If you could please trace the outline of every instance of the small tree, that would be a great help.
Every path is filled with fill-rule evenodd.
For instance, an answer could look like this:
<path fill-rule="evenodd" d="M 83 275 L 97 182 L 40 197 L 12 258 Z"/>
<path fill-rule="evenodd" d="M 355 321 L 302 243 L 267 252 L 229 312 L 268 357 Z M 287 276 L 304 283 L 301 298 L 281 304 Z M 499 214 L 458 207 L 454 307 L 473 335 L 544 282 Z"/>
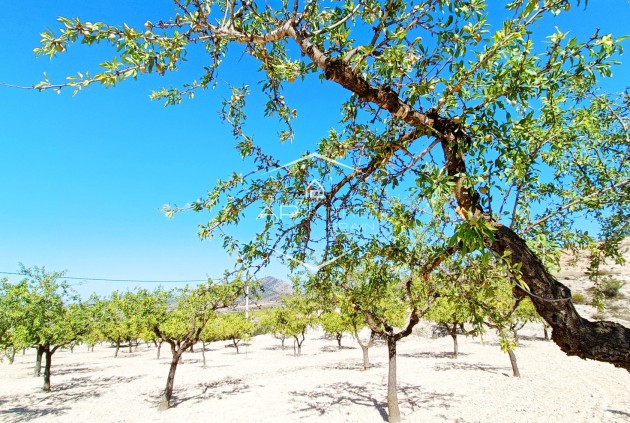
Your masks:
<path fill-rule="evenodd" d="M 475 285 L 480 282 L 469 275 L 468 268 L 469 260 L 465 257 L 457 255 L 441 265 L 441 271 L 432 275 L 432 283 L 435 287 L 437 297 L 431 306 L 427 314 L 427 319 L 445 326 L 453 341 L 453 353 L 452 358 L 457 359 L 459 351 L 458 344 L 458 332 L 468 335 L 474 335 L 480 333 L 483 328 L 483 311 L 479 306 L 479 302 L 483 300 L 479 296 L 480 292 Z M 473 324 L 472 330 L 465 330 L 465 324 Z M 476 260 L 487 260 L 487 256 L 480 256 Z"/>
<path fill-rule="evenodd" d="M 260 318 L 260 326 L 264 332 L 273 334 L 272 335 L 281 341 L 281 348 L 285 350 L 285 341 L 287 337 L 288 330 L 287 328 L 289 320 L 288 311 L 283 307 L 276 307 L 266 311 Z"/>
<path fill-rule="evenodd" d="M 527 294 L 527 292 L 520 279 L 518 268 L 510 264 L 508 256 L 504 256 L 496 262 L 474 267 L 470 266 L 466 272 L 468 278 L 477 279 L 481 288 L 482 294 L 478 303 L 484 314 L 485 325 L 496 330 L 500 338 L 500 344 L 502 351 L 508 353 L 514 377 L 520 377 L 515 350 L 518 345 L 518 331 L 528 322 L 535 321 L 540 318 Z"/>
<path fill-rule="evenodd" d="M 14 341 L 16 345 L 34 345 L 37 349 L 37 355 L 34 374 L 39 375 L 42 356 L 45 360 L 43 390 L 47 392 L 51 390 L 51 384 L 50 379 L 53 354 L 60 348 L 75 341 L 88 331 L 84 308 L 78 301 L 66 281 L 60 280 L 63 276 L 63 272 L 57 272 L 47 273 L 45 269 L 36 267 L 28 268 L 21 266 L 19 273 L 27 277 L 13 287 L 13 305 L 19 314 L 14 327 Z"/>
<path fill-rule="evenodd" d="M 242 284 L 234 282 L 230 284 L 220 285 L 210 283 L 201 285 L 194 289 L 185 289 L 171 293 L 170 303 L 174 302 L 174 306 L 167 307 L 166 297 L 160 295 L 160 301 L 156 302 L 152 315 L 155 317 L 154 331 L 157 337 L 170 345 L 172 357 L 165 389 L 159 406 L 159 410 L 169 409 L 173 391 L 175 373 L 182 354 L 198 341 L 205 326 L 212 317 L 217 309 L 233 305 L 241 293 Z"/>
<path fill-rule="evenodd" d="M 294 339 L 294 356 L 300 356 L 306 332 L 309 328 L 316 324 L 318 318 L 317 311 L 317 303 L 306 295 L 298 293 L 282 299 L 282 307 L 285 313 L 286 322 L 283 328 L 284 334 Z"/>
<path fill-rule="evenodd" d="M 338 345 L 338 349 L 342 349 L 341 340 L 344 333 L 352 333 L 353 329 L 353 323 L 351 317 L 336 310 L 334 311 L 323 312 L 319 319 L 322 328 L 326 334 L 335 338 Z"/>
<path fill-rule="evenodd" d="M 235 348 L 237 355 L 239 352 L 239 345 L 240 341 L 249 339 L 255 328 L 253 323 L 245 317 L 245 313 L 230 313 L 220 315 L 206 326 L 202 334 L 202 339 L 221 340 L 231 340 Z M 205 366 L 205 358 L 204 363 Z"/>

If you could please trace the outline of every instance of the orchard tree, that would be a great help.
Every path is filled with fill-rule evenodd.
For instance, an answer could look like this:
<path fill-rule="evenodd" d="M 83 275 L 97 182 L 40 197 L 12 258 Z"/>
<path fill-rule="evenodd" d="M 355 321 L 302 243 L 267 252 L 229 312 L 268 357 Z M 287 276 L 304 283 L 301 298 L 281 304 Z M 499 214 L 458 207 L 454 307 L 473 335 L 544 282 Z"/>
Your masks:
<path fill-rule="evenodd" d="M 285 350 L 285 341 L 288 335 L 289 314 L 285 307 L 276 307 L 266 311 L 260 318 L 260 325 L 263 331 L 267 333 L 271 333 L 273 336 L 281 341 L 281 348 Z"/>
<path fill-rule="evenodd" d="M 483 0 L 372 0 L 334 3 L 293 1 L 270 5 L 253 2 L 176 1 L 177 14 L 137 28 L 60 17 L 61 32 L 44 31 L 38 54 L 52 57 L 69 50 L 72 43 L 110 44 L 115 56 L 95 72 L 81 73 L 60 84 L 46 80 L 33 87 L 39 90 L 83 89 L 94 83 L 111 86 L 146 73 L 166 74 L 178 69 L 188 51 L 199 47 L 209 58 L 194 80 L 182 87 L 157 89 L 151 96 L 172 105 L 227 78 L 234 90 L 224 104 L 221 115 L 233 128 L 238 150 L 252 166 L 251 174 L 236 174 L 220 183 L 205 198 L 190 205 L 193 210 L 209 210 L 213 217 L 199 232 L 203 238 L 220 233 L 226 248 L 242 257 L 242 265 L 261 268 L 279 251 L 295 263 L 315 258 L 323 264 L 352 251 L 354 243 L 332 232 L 348 214 L 382 220 L 388 231 L 425 223 L 423 210 L 435 211 L 434 199 L 448 193 L 451 200 L 443 204 L 445 230 L 459 234 L 466 252 L 473 255 L 480 247 L 502 257 L 508 254 L 539 315 L 553 328 L 552 338 L 566 354 L 603 361 L 630 370 L 630 329 L 609 321 L 592 322 L 578 315 L 568 288 L 557 281 L 538 257 L 541 252 L 527 242 L 540 235 L 562 247 L 595 242 L 594 236 L 576 230 L 575 218 L 584 216 L 600 226 L 599 236 L 618 249 L 618 239 L 628 233 L 630 192 L 628 93 L 614 97 L 597 91 L 598 78 L 610 76 L 622 41 L 595 29 L 589 37 L 573 37 L 568 27 L 541 34 L 556 14 L 573 13 L 570 0 L 515 0 L 500 6 Z M 261 94 L 266 96 L 265 115 L 280 119 L 279 141 L 294 138 L 292 122 L 300 114 L 284 91 L 286 84 L 319 77 L 325 86 L 335 85 L 348 92 L 343 102 L 323 89 L 315 95 L 322 107 L 340 107 L 341 118 L 319 142 L 316 156 L 305 154 L 299 166 L 284 166 L 255 141 L 245 124 L 251 90 L 243 81 L 244 61 L 240 72 L 220 76 L 222 59 L 229 54 L 251 56 L 258 65 Z M 245 243 L 227 231 L 260 205 L 295 204 L 302 210 L 290 224 L 278 225 L 270 214 L 256 236 Z M 333 182 L 321 195 L 304 200 L 304 189 L 314 178 Z M 389 251 L 392 266 L 425 266 L 424 262 Z M 353 170 L 343 173 L 332 160 L 345 162 Z M 355 230 L 350 238 L 362 239 L 365 234 Z M 398 191 L 400 201 L 385 201 Z M 444 249 L 438 262 L 454 252 Z"/>
<path fill-rule="evenodd" d="M 145 289 L 137 289 L 123 293 L 115 291 L 101 304 L 102 310 L 101 330 L 105 338 L 116 346 L 114 357 L 117 357 L 123 341 L 128 343 L 129 352 L 131 352 L 133 341 L 137 342 L 139 338 L 148 338 L 147 332 L 153 332 L 153 327 L 156 317 L 156 301 L 161 303 L 164 293 L 160 291 L 150 292 Z"/>
<path fill-rule="evenodd" d="M 334 310 L 330 311 L 326 311 L 320 315 L 319 321 L 325 333 L 330 336 L 336 338 L 338 349 L 342 349 L 341 341 L 344 333 L 351 333 L 353 329 L 353 323 L 351 319 L 340 311 Z"/>
<path fill-rule="evenodd" d="M 0 360 L 2 360 L 2 356 L 6 355 L 11 365 L 15 356 L 16 349 L 21 347 L 15 344 L 15 337 L 14 335 L 16 324 L 19 321 L 20 315 L 19 305 L 16 296 L 16 287 L 9 283 L 7 278 L 0 279 L 0 352 L 1 350 Z M 22 348 L 25 348 L 29 345 L 26 345 Z"/>
<path fill-rule="evenodd" d="M 281 308 L 284 312 L 280 314 L 283 324 L 279 328 L 283 334 L 288 337 L 292 337 L 294 341 L 293 347 L 295 356 L 300 356 L 302 351 L 302 346 L 305 340 L 305 336 L 308 329 L 316 325 L 318 318 L 318 302 L 311 298 L 304 292 L 297 292 L 292 295 L 285 297 L 281 300 Z"/>
<path fill-rule="evenodd" d="M 311 289 L 327 292 L 339 285 L 343 288 L 343 299 L 350 302 L 352 309 L 361 313 L 372 332 L 387 340 L 388 358 L 387 400 L 389 421 L 397 422 L 401 420 L 397 394 L 397 342 L 413 333 L 412 329 L 426 312 L 434 298 L 428 284 L 420 283 L 415 275 L 408 274 L 402 269 L 377 256 L 368 258 L 362 262 L 350 259 L 342 261 L 343 266 L 330 267 L 324 272 L 319 272 L 313 280 Z"/>
<path fill-rule="evenodd" d="M 232 306 L 242 294 L 242 284 L 238 281 L 234 281 L 228 284 L 217 284 L 209 283 L 200 285 L 193 289 L 186 288 L 177 292 L 173 291 L 168 299 L 163 295 L 158 296 L 159 300 L 154 303 L 152 315 L 156 318 L 153 328 L 156 336 L 171 347 L 172 357 L 165 389 L 158 410 L 165 410 L 170 408 L 176 370 L 183 353 L 200 340 L 201 334 L 209 320 L 213 318 L 217 309 Z"/>
<path fill-rule="evenodd" d="M 211 322 L 207 324 L 202 334 L 202 339 L 215 341 L 217 340 L 231 340 L 237 354 L 239 353 L 239 345 L 240 341 L 250 339 L 255 328 L 253 322 L 245 317 L 245 313 L 226 313 L 218 316 Z M 205 365 L 205 357 L 204 359 L 204 367 Z"/>
<path fill-rule="evenodd" d="M 479 288 L 483 281 L 473 277 L 470 270 L 477 263 L 489 260 L 488 256 L 467 257 L 455 254 L 440 265 L 440 271 L 433 274 L 431 282 L 435 287 L 437 297 L 427 313 L 426 318 L 444 326 L 453 340 L 453 359 L 458 358 L 458 331 L 467 336 L 480 334 L 483 330 L 484 319 L 486 315 L 481 304 L 486 293 Z M 466 330 L 467 323 L 470 327 Z"/>
<path fill-rule="evenodd" d="M 43 390 L 47 392 L 51 390 L 51 384 L 50 379 L 53 354 L 60 348 L 68 345 L 78 340 L 81 336 L 89 331 L 85 310 L 63 277 L 63 272 L 48 272 L 42 267 L 27 268 L 21 265 L 19 272 L 26 277 L 14 286 L 14 298 L 12 305 L 17 313 L 13 334 L 16 345 L 24 346 L 29 345 L 36 347 L 37 354 L 34 375 L 39 376 L 42 356 L 45 360 Z"/>

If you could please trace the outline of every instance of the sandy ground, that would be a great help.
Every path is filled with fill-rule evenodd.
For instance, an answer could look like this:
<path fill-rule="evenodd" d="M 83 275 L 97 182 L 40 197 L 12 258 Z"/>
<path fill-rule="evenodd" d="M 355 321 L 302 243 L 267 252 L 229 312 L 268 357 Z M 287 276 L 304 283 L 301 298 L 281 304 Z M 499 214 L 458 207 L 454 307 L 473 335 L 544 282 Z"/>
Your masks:
<path fill-rule="evenodd" d="M 18 355 L 14 364 L 0 363 L 0 420 L 9 422 L 38 421 L 64 422 L 211 421 L 229 422 L 244 421 L 267 422 L 323 421 L 330 422 L 383 422 L 386 415 L 386 347 L 379 344 L 370 350 L 373 368 L 363 372 L 361 351 L 349 336 L 344 338 L 345 348 L 337 350 L 335 341 L 323 338 L 321 333 L 313 331 L 306 337 L 301 358 L 293 357 L 291 347 L 281 351 L 279 341 L 269 336 L 254 337 L 245 353 L 237 354 L 223 342 L 210 344 L 206 350 L 207 368 L 202 367 L 200 347 L 193 353 L 186 353 L 175 378 L 174 407 L 164 412 L 157 412 L 158 400 L 167 375 L 170 352 L 164 347 L 161 360 L 157 360 L 155 348 L 142 345 L 134 352 L 121 351 L 119 358 L 113 358 L 114 349 L 102 345 L 89 353 L 84 346 L 76 348 L 74 353 L 62 349 L 53 357 L 52 394 L 41 393 L 42 379 L 31 377 L 34 350 Z M 404 421 L 512 422 L 630 422 L 630 373 L 607 364 L 567 357 L 552 343 L 541 339 L 541 325 L 527 327 L 517 352 L 522 378 L 512 378 L 509 360 L 492 337 L 460 339 L 460 359 L 450 359 L 451 338 L 432 339 L 416 333 L 399 344 L 398 374 L 400 406 Z"/>

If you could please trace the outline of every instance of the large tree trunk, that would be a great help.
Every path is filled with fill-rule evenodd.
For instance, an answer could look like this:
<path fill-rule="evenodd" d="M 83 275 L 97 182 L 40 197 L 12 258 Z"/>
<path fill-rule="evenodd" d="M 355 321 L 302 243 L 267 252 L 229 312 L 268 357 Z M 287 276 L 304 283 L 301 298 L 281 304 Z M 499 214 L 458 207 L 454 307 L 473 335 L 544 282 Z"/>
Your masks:
<path fill-rule="evenodd" d="M 43 392 L 50 392 L 51 388 L 50 380 L 51 370 L 51 363 L 52 355 L 54 351 L 51 351 L 49 346 L 47 346 L 44 351 L 45 361 L 44 374 L 43 378 L 44 378 Z"/>
<path fill-rule="evenodd" d="M 157 350 L 157 357 L 158 361 L 160 359 L 161 349 L 163 342 L 162 340 L 161 340 L 158 345 Z"/>
<path fill-rule="evenodd" d="M 396 339 L 392 336 L 387 336 L 388 352 L 388 383 L 387 392 L 388 414 L 388 423 L 397 423 L 401 421 L 401 417 L 399 407 L 397 395 L 397 386 L 396 363 Z"/>
<path fill-rule="evenodd" d="M 547 270 L 522 239 L 510 229 L 504 226 L 499 226 L 492 247 L 500 256 L 506 251 L 511 251 L 511 258 L 514 263 L 521 263 L 522 278 L 531 291 L 530 299 L 534 304 L 537 311 L 552 328 L 552 340 L 568 355 L 575 355 L 581 358 L 587 358 L 607 362 L 630 371 L 630 329 L 617 323 L 606 321 L 593 322 L 583 318 L 578 314 L 571 300 L 571 292 L 567 287 L 559 282 Z"/>
<path fill-rule="evenodd" d="M 511 262 L 521 265 L 521 278 L 533 295 L 529 296 L 539 314 L 552 328 L 552 340 L 567 354 L 607 362 L 630 371 L 630 329 L 619 324 L 607 321 L 592 322 L 579 316 L 571 300 L 571 292 L 567 287 L 556 280 L 527 245 L 525 240 L 508 227 L 496 222 L 490 214 L 485 212 L 479 203 L 479 194 L 469 187 L 467 180 L 467 171 L 463 152 L 470 141 L 468 135 L 450 119 L 438 116 L 437 112 L 427 113 L 433 128 L 443 135 L 440 139 L 445 158 L 445 166 L 449 175 L 455 180 L 454 193 L 462 217 L 473 214 L 484 218 L 488 224 L 496 228 L 489 248 L 500 256 L 509 253 Z M 525 295 L 524 291 L 520 292 L 515 295 Z"/>
<path fill-rule="evenodd" d="M 40 377 L 41 375 L 41 364 L 44 351 L 44 347 L 42 345 L 38 345 L 36 349 L 36 359 L 34 369 L 34 376 L 36 377 Z"/>
<path fill-rule="evenodd" d="M 170 403 L 172 396 L 174 384 L 174 379 L 176 371 L 177 366 L 184 350 L 180 349 L 177 350 L 173 349 L 173 353 L 172 360 L 170 366 L 165 389 L 162 396 L 160 404 L 158 410 L 161 411 L 167 410 L 170 406 Z"/>
<path fill-rule="evenodd" d="M 341 333 L 337 333 L 336 335 L 336 339 L 338 344 L 338 349 L 342 349 L 341 341 L 342 337 L 342 335 Z"/>
<path fill-rule="evenodd" d="M 120 347 L 120 341 L 117 341 L 116 345 L 115 356 L 113 357 L 117 358 Z"/>
<path fill-rule="evenodd" d="M 129 339 L 129 344 L 128 348 L 130 350 L 127 352 L 132 353 L 132 341 L 133 340 Z"/>
<path fill-rule="evenodd" d="M 513 350 L 509 349 L 508 352 L 513 372 L 513 376 L 516 377 L 520 377 L 520 373 L 518 368 L 516 356 Z"/>

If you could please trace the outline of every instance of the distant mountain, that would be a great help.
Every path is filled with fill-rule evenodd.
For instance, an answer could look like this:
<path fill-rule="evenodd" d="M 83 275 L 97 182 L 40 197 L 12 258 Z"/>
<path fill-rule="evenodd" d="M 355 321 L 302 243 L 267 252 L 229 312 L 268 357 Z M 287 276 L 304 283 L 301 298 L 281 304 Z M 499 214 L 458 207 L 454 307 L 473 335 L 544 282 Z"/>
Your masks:
<path fill-rule="evenodd" d="M 281 297 L 291 295 L 293 289 L 290 283 L 281 279 L 272 276 L 268 276 L 258 280 L 260 286 L 257 290 L 260 296 L 259 300 L 253 295 L 250 296 L 250 303 L 258 303 L 261 305 L 271 303 L 276 303 L 280 301 Z M 238 305 L 241 306 L 245 304 L 245 300 L 243 299 L 239 301 Z"/>

